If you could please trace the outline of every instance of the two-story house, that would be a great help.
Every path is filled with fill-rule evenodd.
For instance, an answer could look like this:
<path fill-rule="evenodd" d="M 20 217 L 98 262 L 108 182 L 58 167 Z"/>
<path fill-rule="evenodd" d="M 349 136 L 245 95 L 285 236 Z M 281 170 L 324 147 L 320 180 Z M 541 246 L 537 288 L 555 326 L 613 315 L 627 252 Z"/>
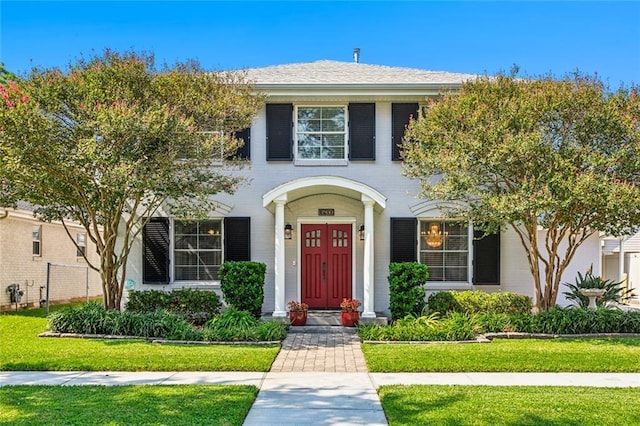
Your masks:
<path fill-rule="evenodd" d="M 430 291 L 453 289 L 475 289 L 512 291 L 533 296 L 533 286 L 525 255 L 515 234 L 509 230 L 479 239 L 471 224 L 442 219 L 437 203 L 416 198 L 419 182 L 403 177 L 400 146 L 409 117 L 415 115 L 426 99 L 457 88 L 473 75 L 371 65 L 354 62 L 318 61 L 245 70 L 250 81 L 268 95 L 267 102 L 254 119 L 251 128 L 241 133 L 245 143 L 243 154 L 252 164 L 244 172 L 250 181 L 233 196 L 220 194 L 217 207 L 208 220 L 194 223 L 168 216 L 154 218 L 144 231 L 140 244 L 132 252 L 128 273 L 138 289 L 194 287 L 218 288 L 217 269 L 226 260 L 252 260 L 267 263 L 263 311 L 284 317 L 288 300 L 302 300 L 314 308 L 337 308 L 343 298 L 353 297 L 362 300 L 362 318 L 389 312 L 388 264 L 397 261 L 419 261 L 428 264 L 430 275 L 425 287 Z M 569 280 L 592 264 L 597 272 L 601 268 L 598 236 L 585 243 L 566 274 Z"/>

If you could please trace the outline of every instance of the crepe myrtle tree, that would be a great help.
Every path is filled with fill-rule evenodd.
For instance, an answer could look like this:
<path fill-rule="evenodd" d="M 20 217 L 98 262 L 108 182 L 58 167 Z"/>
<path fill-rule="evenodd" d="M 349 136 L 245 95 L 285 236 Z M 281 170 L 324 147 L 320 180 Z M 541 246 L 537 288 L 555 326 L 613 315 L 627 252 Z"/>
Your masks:
<path fill-rule="evenodd" d="M 7 156 L 0 145 L 0 207 L 14 207 L 16 204 L 16 196 L 15 191 L 11 190 L 8 183 L 9 179 L 7 175 L 9 174 Z M 14 82 L 18 79 L 14 74 L 6 69 L 3 63 L 0 62 L 0 97 L 2 102 L 10 101 L 10 96 L 7 92 L 11 86 L 9 86 L 9 82 Z M 0 212 L 0 219 L 4 219 L 8 216 L 8 212 L 2 209 Z"/>
<path fill-rule="evenodd" d="M 152 54 L 105 50 L 104 54 L 78 60 L 65 71 L 58 69 L 33 69 L 28 76 L 2 86 L 3 101 L 0 105 L 0 149 L 5 157 L 9 188 L 22 199 L 38 206 L 35 213 L 39 219 L 61 221 L 71 239 L 76 242 L 67 226 L 69 220 L 79 222 L 96 248 L 100 263 L 84 258 L 101 275 L 105 308 L 119 309 L 126 275 L 127 259 L 134 241 L 153 214 L 161 207 L 183 217 L 201 217 L 214 208 L 211 195 L 221 192 L 233 193 L 242 180 L 236 169 L 227 163 L 240 144 L 233 136 L 236 131 L 247 127 L 264 99 L 245 81 L 242 73 L 204 72 L 196 61 L 157 68 Z"/>
<path fill-rule="evenodd" d="M 471 221 L 486 232 L 494 232 L 506 226 L 513 228 L 525 250 L 533 280 L 537 309 L 546 310 L 555 306 L 562 275 L 578 249 L 588 238 L 600 231 L 614 236 L 632 232 L 640 222 L 640 99 L 637 86 L 610 91 L 598 78 L 577 73 L 560 79 L 549 76 L 538 78 L 516 78 L 516 72 L 480 78 L 463 84 L 459 92 L 447 94 L 430 101 L 426 108 L 409 125 L 405 137 L 403 175 L 420 180 L 422 197 L 433 200 L 460 201 L 455 208 L 446 211 L 445 215 Z"/>

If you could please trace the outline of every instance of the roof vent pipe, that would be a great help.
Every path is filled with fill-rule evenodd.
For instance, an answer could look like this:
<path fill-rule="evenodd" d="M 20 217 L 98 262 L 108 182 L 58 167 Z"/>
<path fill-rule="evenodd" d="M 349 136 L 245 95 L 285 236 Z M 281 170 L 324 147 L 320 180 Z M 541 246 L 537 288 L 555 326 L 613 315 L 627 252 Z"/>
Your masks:
<path fill-rule="evenodd" d="M 353 51 L 353 58 L 355 63 L 359 63 L 360 49 L 361 48 L 354 48 Z"/>

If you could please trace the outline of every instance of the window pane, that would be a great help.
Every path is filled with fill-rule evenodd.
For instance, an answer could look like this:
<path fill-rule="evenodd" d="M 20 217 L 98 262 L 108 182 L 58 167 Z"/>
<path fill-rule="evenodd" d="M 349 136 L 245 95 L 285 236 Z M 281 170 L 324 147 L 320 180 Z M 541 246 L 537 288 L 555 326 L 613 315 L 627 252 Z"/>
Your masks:
<path fill-rule="evenodd" d="M 197 234 L 197 222 L 191 222 L 175 221 L 174 228 L 175 226 L 175 233 L 178 234 Z"/>
<path fill-rule="evenodd" d="M 32 246 L 32 254 L 35 255 L 40 255 L 40 242 L 36 241 L 33 241 Z"/>
<path fill-rule="evenodd" d="M 176 265 L 180 266 L 197 265 L 198 261 L 197 252 L 195 251 L 175 251 L 175 261 Z"/>
<path fill-rule="evenodd" d="M 425 220 L 420 222 L 420 262 L 426 264 L 429 268 L 429 281 L 444 282 L 468 282 L 468 227 L 466 223 L 432 220 Z"/>
<path fill-rule="evenodd" d="M 222 220 L 206 220 L 197 222 L 184 222 L 176 221 L 174 226 L 175 232 L 174 238 L 175 242 L 174 258 L 175 266 L 175 280 L 202 281 L 209 281 L 217 279 L 217 272 L 222 260 Z"/>
<path fill-rule="evenodd" d="M 298 120 L 308 120 L 315 119 L 320 120 L 321 116 L 321 108 L 319 107 L 299 107 L 298 110 Z"/>

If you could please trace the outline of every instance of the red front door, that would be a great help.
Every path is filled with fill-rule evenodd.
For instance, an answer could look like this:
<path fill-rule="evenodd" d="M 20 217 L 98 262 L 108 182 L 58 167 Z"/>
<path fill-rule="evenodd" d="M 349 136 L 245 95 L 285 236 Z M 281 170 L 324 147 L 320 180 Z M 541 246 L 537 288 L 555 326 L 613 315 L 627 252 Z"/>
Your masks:
<path fill-rule="evenodd" d="M 312 308 L 338 308 L 343 298 L 351 298 L 352 280 L 352 246 L 351 225 L 345 224 L 302 224 L 301 251 L 302 300 Z"/>

